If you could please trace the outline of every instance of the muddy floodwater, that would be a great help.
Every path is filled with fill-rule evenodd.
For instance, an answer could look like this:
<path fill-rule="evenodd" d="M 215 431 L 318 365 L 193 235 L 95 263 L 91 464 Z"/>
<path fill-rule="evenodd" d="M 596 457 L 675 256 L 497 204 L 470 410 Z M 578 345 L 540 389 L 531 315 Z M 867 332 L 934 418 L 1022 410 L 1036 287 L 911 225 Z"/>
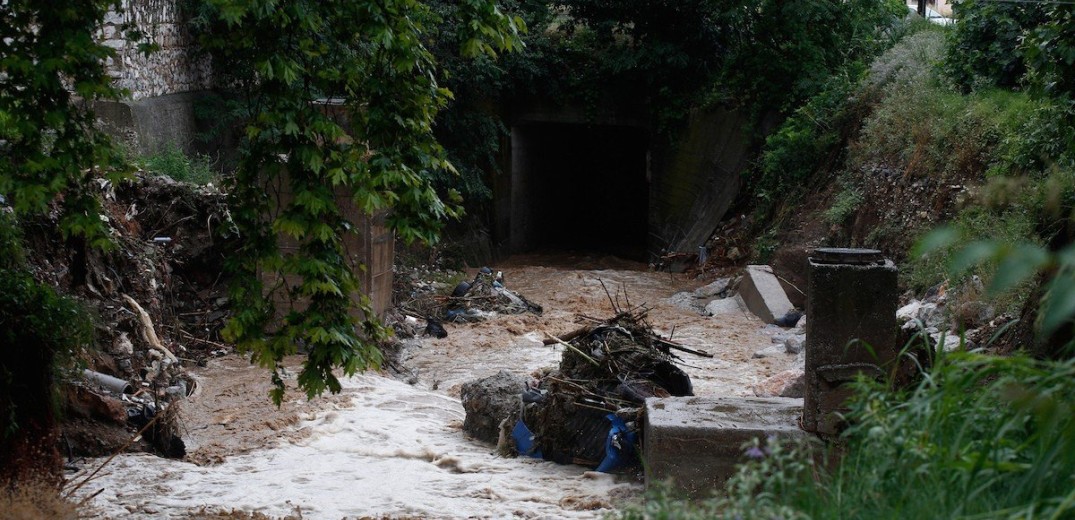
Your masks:
<path fill-rule="evenodd" d="M 343 380 L 343 393 L 309 401 L 293 390 L 279 410 L 268 401 L 268 373 L 233 355 L 211 360 L 209 366 L 191 371 L 199 383 L 196 393 L 181 405 L 189 456 L 181 461 L 144 454 L 121 454 L 79 491 L 88 501 L 98 518 L 186 518 L 231 511 L 313 519 L 366 518 L 597 518 L 639 497 L 644 489 L 638 474 L 610 475 L 534 459 L 499 457 L 492 446 L 469 439 L 462 431 L 464 412 L 458 396 L 461 384 L 505 370 L 523 375 L 558 363 L 562 347 L 542 345 L 544 334 L 563 334 L 579 327 L 575 316 L 611 317 L 612 309 L 605 287 L 622 306 L 644 304 L 650 308 L 648 321 L 658 331 L 680 343 L 714 353 L 713 359 L 682 354 L 684 370 L 691 376 L 697 396 L 753 395 L 750 386 L 793 365 L 794 356 L 754 359 L 751 354 L 770 345 L 772 329 L 743 312 L 709 318 L 670 303 L 671 295 L 703 285 L 682 275 L 649 272 L 644 265 L 609 259 L 561 256 L 553 258 L 517 257 L 496 267 L 504 272 L 506 286 L 545 308 L 544 315 L 505 315 L 477 324 L 445 324 L 450 335 L 444 339 L 422 338 L 403 354 L 409 382 L 385 374 L 367 373 Z M 89 459 L 71 479 L 77 481 L 104 461 Z M 301 357 L 288 361 L 297 368 Z"/>

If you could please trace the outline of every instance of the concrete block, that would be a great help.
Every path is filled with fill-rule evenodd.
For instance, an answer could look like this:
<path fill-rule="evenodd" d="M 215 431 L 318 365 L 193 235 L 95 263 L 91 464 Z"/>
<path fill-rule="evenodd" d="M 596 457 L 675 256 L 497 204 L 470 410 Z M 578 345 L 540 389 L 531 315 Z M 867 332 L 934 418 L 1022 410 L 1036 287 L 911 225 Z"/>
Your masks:
<path fill-rule="evenodd" d="M 809 319 L 806 324 L 806 390 L 803 421 L 804 429 L 828 435 L 837 435 L 841 427 L 838 413 L 844 411 L 843 403 L 849 393 L 844 386 L 859 374 L 880 378 L 891 368 L 898 355 L 896 314 L 897 292 L 897 268 L 877 250 L 818 249 L 811 258 L 807 308 Z"/>
<path fill-rule="evenodd" d="M 767 323 L 773 323 L 779 318 L 783 317 L 794 308 L 771 268 L 764 265 L 748 265 L 739 288 L 739 293 L 749 310 Z"/>
<path fill-rule="evenodd" d="M 703 497 L 720 488 L 734 474 L 736 465 L 745 460 L 743 445 L 755 438 L 764 439 L 771 435 L 781 438 L 809 437 L 797 426 L 802 410 L 802 399 L 780 398 L 725 397 L 712 398 L 693 397 L 649 398 L 645 404 L 646 419 L 644 433 L 643 459 L 647 487 L 670 479 L 675 489 L 696 498 Z"/>

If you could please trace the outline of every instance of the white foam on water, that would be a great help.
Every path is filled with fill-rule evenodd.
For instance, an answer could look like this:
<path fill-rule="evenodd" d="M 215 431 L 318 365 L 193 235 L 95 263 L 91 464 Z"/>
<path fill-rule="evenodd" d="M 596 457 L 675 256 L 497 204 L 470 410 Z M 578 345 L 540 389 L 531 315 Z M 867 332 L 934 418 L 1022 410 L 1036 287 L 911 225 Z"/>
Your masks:
<path fill-rule="evenodd" d="M 270 449 L 232 457 L 217 466 L 201 466 L 146 454 L 124 454 L 112 461 L 100 475 L 80 492 L 85 495 L 104 489 L 92 502 L 101 516 L 116 518 L 138 517 L 181 518 L 200 508 L 249 511 L 280 517 L 300 510 L 304 519 L 330 519 L 371 516 L 408 516 L 424 518 L 501 517 L 554 518 L 596 518 L 608 512 L 614 497 L 638 495 L 642 486 L 623 477 L 590 472 L 579 466 L 563 466 L 535 459 L 498 457 L 489 446 L 466 439 L 459 428 L 465 415 L 458 400 L 369 373 L 344 380 L 344 392 L 351 394 L 351 407 L 324 411 L 297 426 L 310 429 L 307 437 Z"/>

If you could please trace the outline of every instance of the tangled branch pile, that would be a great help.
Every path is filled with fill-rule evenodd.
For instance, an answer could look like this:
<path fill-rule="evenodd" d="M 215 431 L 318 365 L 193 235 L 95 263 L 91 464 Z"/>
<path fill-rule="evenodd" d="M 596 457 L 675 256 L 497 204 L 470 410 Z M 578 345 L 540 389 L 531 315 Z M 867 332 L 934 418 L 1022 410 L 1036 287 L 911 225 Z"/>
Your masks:
<path fill-rule="evenodd" d="M 529 389 L 524 395 L 523 421 L 532 431 L 533 447 L 517 446 L 522 453 L 540 451 L 544 458 L 563 463 L 573 463 L 608 469 L 628 463 L 635 448 L 624 444 L 637 435 L 641 407 L 647 397 L 693 396 L 690 377 L 674 364 L 675 357 L 670 350 L 675 348 L 701 355 L 706 353 L 683 347 L 656 334 L 646 321 L 647 309 L 641 307 L 633 310 L 619 310 L 608 320 L 585 318 L 594 322 L 560 338 L 550 337 L 550 343 L 559 343 L 565 347 L 559 368 L 543 376 L 536 388 Z M 618 463 L 609 463 L 610 458 L 622 450 L 625 455 Z"/>

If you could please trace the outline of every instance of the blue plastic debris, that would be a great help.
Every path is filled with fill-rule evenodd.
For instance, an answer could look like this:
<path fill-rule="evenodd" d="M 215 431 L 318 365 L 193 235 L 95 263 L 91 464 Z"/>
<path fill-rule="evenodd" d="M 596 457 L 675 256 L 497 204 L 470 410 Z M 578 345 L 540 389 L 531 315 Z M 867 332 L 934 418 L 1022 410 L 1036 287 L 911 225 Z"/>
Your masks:
<path fill-rule="evenodd" d="M 512 437 L 515 443 L 517 451 L 522 455 L 530 456 L 536 458 L 543 458 L 541 451 L 534 441 L 535 437 L 520 417 L 512 431 Z"/>
<path fill-rule="evenodd" d="M 605 417 L 610 421 L 611 425 L 606 441 L 604 458 L 596 470 L 600 472 L 610 472 L 625 466 L 633 465 L 637 460 L 637 454 L 635 448 L 637 437 L 636 432 L 631 431 L 623 420 L 614 414 L 610 414 Z"/>

